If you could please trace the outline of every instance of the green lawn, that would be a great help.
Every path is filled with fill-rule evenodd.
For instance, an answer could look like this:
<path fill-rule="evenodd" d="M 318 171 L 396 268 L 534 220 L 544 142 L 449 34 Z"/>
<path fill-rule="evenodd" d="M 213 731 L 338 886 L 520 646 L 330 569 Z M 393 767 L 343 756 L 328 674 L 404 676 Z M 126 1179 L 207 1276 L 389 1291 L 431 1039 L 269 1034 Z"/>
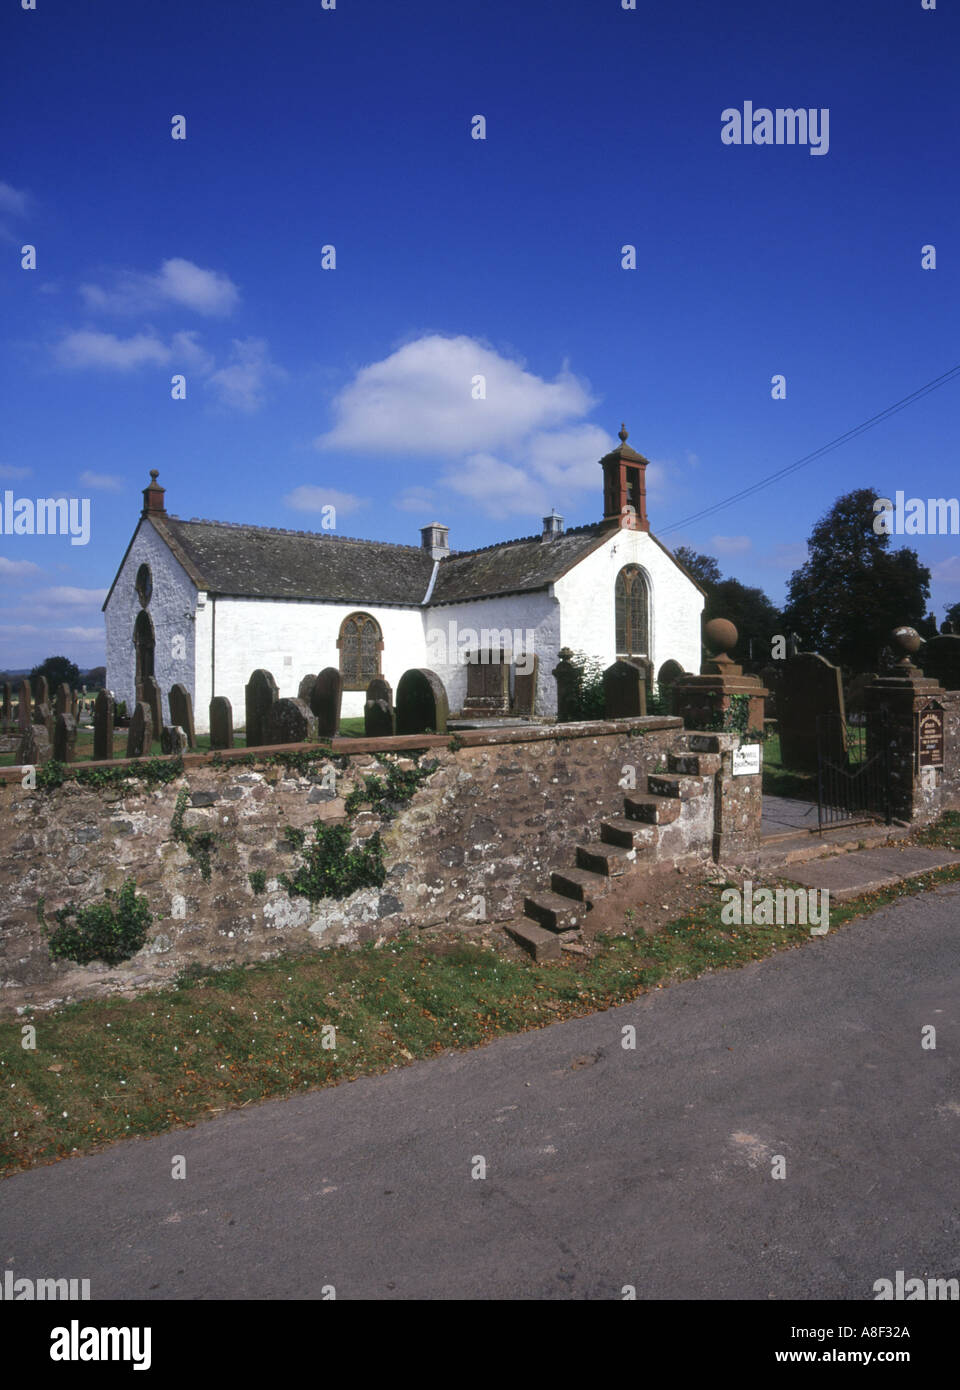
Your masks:
<path fill-rule="evenodd" d="M 125 1136 L 157 1134 L 253 1101 L 340 1083 L 451 1049 L 474 1048 L 495 1037 L 612 1007 L 656 988 L 718 968 L 734 967 L 810 941 L 807 927 L 731 927 L 720 923 L 722 885 L 705 886 L 699 906 L 648 936 L 628 909 L 624 935 L 600 940 L 596 956 L 539 966 L 466 941 L 426 942 L 411 934 L 380 947 L 334 948 L 218 972 L 198 972 L 169 989 L 149 991 L 132 1000 L 93 1000 L 51 1011 L 6 1018 L 0 1023 L 0 1172 L 6 1173 L 92 1149 Z M 831 906 L 830 929 L 897 899 L 960 878 L 960 870 L 945 870 L 858 901 Z M 960 849 L 960 814 L 953 813 L 925 834 L 926 842 Z M 22 1048 L 22 1028 L 33 1021 L 37 1030 L 36 1051 Z M 335 1028 L 335 1048 L 324 1047 L 324 1028 Z"/>

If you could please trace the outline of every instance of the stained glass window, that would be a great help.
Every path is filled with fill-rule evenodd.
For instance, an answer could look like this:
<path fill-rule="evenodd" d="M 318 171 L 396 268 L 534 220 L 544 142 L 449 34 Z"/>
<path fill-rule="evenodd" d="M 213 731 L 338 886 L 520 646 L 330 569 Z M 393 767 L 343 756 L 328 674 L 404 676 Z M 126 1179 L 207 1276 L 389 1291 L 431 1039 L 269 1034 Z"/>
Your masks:
<path fill-rule="evenodd" d="M 617 576 L 615 588 L 616 650 L 618 657 L 649 656 L 649 587 L 645 576 L 637 565 L 630 565 L 623 568 Z"/>
<path fill-rule="evenodd" d="M 345 689 L 365 689 L 370 681 L 381 674 L 380 655 L 383 645 L 382 634 L 378 624 L 369 614 L 357 613 L 349 616 L 342 622 L 338 644 L 340 655 L 340 668 Z"/>

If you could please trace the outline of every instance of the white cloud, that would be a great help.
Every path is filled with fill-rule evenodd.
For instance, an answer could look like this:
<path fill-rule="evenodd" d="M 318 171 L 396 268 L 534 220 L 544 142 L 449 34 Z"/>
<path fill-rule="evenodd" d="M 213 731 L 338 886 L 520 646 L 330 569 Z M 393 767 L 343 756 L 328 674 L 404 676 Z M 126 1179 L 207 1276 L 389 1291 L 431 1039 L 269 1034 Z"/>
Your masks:
<path fill-rule="evenodd" d="M 32 601 L 42 605 L 48 603 L 95 607 L 101 606 L 106 597 L 107 589 L 92 589 L 68 586 L 54 586 L 37 590 Z"/>
<path fill-rule="evenodd" d="M 495 519 L 505 519 L 514 515 L 544 514 L 549 509 L 548 494 L 542 483 L 532 478 L 526 470 L 489 454 L 479 453 L 470 456 L 458 470 L 441 480 L 445 488 L 467 499 L 486 516 Z"/>
<path fill-rule="evenodd" d="M 280 367 L 270 361 L 268 346 L 264 340 L 249 338 L 244 340 L 234 340 L 232 346 L 232 362 L 212 373 L 207 384 L 213 388 L 222 404 L 246 412 L 252 412 L 262 405 L 268 381 L 286 376 Z"/>
<path fill-rule="evenodd" d="M 413 487 L 405 490 L 393 504 L 397 509 L 413 513 L 430 512 L 434 510 L 437 504 L 437 495 L 434 490 L 423 487 Z"/>
<path fill-rule="evenodd" d="M 123 478 L 117 475 L 100 474 L 86 470 L 80 474 L 80 484 L 91 489 L 118 492 L 123 491 L 124 483 Z"/>
<path fill-rule="evenodd" d="M 4 182 L 0 181 L 0 215 L 23 216 L 27 213 L 30 201 L 29 196 L 26 192 L 19 190 Z"/>
<path fill-rule="evenodd" d="M 733 536 L 716 535 L 711 538 L 710 545 L 711 549 L 720 555 L 739 554 L 751 549 L 753 544 L 751 538 L 745 535 Z"/>
<path fill-rule="evenodd" d="M 947 585 L 960 584 L 960 556 L 954 555 L 933 565 L 931 569 L 931 577 L 935 582 Z"/>
<path fill-rule="evenodd" d="M 15 561 L 0 555 L 0 576 L 11 578 L 24 576 L 40 572 L 40 566 L 32 562 L 24 560 Z"/>
<path fill-rule="evenodd" d="M 171 349 L 152 333 L 140 333 L 124 340 L 111 333 L 83 330 L 69 333 L 62 339 L 56 350 L 57 359 L 62 366 L 73 369 L 98 368 L 121 371 L 129 371 L 148 363 L 163 366 L 171 360 Z"/>
<path fill-rule="evenodd" d="M 204 269 L 183 258 L 171 258 L 163 262 L 159 271 L 154 274 L 126 271 L 119 274 L 113 287 L 107 289 L 95 284 L 80 285 L 80 292 L 89 309 L 117 313 L 135 313 L 149 311 L 169 305 L 184 307 L 204 315 L 217 316 L 229 315 L 239 302 L 239 290 L 229 277 L 219 272 Z"/>
<path fill-rule="evenodd" d="M 565 369 L 551 383 L 525 370 L 522 363 L 505 358 L 484 344 L 466 336 L 428 335 L 402 347 L 385 359 L 362 368 L 334 400 L 335 426 L 315 441 L 318 448 L 419 453 L 445 457 L 513 445 L 536 430 L 545 430 L 584 415 L 594 402 L 586 386 Z M 475 376 L 484 376 L 486 399 L 474 400 L 471 385 Z"/>
<path fill-rule="evenodd" d="M 347 515 L 370 504 L 368 500 L 348 493 L 316 485 L 300 485 L 282 498 L 284 504 L 291 509 L 302 512 L 320 512 L 326 506 L 334 506 L 337 512 Z"/>
<path fill-rule="evenodd" d="M 0 465 L 0 479 L 16 480 L 30 476 L 33 470 L 29 467 L 25 467 L 9 465 Z"/>

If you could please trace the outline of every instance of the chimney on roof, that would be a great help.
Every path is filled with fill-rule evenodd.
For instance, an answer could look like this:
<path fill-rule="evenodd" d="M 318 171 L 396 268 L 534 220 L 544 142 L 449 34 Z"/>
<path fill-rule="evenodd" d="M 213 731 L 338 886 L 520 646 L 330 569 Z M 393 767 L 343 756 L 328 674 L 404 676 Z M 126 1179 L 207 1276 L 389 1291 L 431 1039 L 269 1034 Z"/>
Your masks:
<path fill-rule="evenodd" d="M 553 509 L 550 514 L 543 518 L 543 529 L 541 537 L 541 541 L 548 541 L 563 534 L 564 530 L 564 518 Z"/>
<path fill-rule="evenodd" d="M 450 553 L 448 541 L 449 527 L 435 522 L 421 528 L 421 548 L 429 552 L 432 559 L 436 561 L 448 557 Z"/>
<path fill-rule="evenodd" d="M 164 500 L 165 489 L 158 484 L 158 470 L 150 470 L 151 483 L 143 490 L 144 503 L 141 516 L 156 515 L 165 516 L 166 512 Z"/>

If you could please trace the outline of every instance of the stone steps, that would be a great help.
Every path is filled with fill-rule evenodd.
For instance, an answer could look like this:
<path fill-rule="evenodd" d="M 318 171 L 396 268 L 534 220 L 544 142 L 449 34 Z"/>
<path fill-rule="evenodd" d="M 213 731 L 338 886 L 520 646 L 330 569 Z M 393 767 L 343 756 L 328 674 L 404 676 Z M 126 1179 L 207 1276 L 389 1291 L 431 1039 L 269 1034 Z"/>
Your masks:
<path fill-rule="evenodd" d="M 680 735 L 675 752 L 667 753 L 667 773 L 647 774 L 647 793 L 624 796 L 624 815 L 608 817 L 600 824 L 600 839 L 575 846 L 576 867 L 551 873 L 550 889 L 535 892 L 524 899 L 524 915 L 533 925 L 522 924 L 510 934 L 539 960 L 558 959 L 559 945 L 550 945 L 551 933 L 559 944 L 559 934 L 582 926 L 595 901 L 606 894 L 616 882 L 642 865 L 654 867 L 662 828 L 678 821 L 684 805 L 712 790 L 712 778 L 720 770 L 722 742 L 713 735 Z"/>

